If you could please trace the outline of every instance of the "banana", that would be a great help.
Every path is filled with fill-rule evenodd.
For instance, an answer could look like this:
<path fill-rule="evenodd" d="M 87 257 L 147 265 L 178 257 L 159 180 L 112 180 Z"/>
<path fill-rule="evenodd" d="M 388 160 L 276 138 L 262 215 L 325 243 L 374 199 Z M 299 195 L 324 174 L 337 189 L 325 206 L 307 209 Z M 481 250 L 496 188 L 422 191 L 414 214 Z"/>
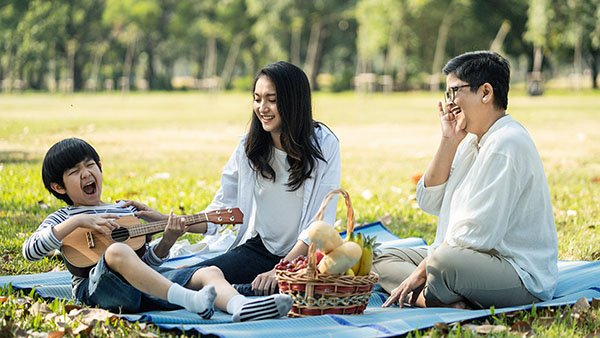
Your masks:
<path fill-rule="evenodd" d="M 354 276 L 355 274 L 352 269 L 348 269 L 345 273 L 345 275 L 347 275 Z"/>
<path fill-rule="evenodd" d="M 359 276 L 368 275 L 371 271 L 373 260 L 373 246 L 375 242 L 375 237 L 372 238 L 368 236 L 366 236 L 364 241 L 364 245 L 363 250 L 360 261 L 360 267 L 357 273 L 355 270 L 355 275 Z"/>
<path fill-rule="evenodd" d="M 352 240 L 356 243 L 363 249 L 363 238 L 361 232 L 355 235 L 352 232 L 351 239 Z M 354 273 L 356 276 L 360 269 L 362 258 L 362 256 L 359 260 L 351 269 Z M 353 236 L 353 240 L 352 238 Z"/>

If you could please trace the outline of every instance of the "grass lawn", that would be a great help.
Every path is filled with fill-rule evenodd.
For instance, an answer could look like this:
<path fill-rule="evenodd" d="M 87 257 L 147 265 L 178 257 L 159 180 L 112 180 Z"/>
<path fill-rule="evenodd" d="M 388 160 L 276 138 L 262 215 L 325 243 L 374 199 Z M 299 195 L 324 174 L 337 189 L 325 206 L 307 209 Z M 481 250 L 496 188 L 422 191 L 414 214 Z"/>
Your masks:
<path fill-rule="evenodd" d="M 191 213 L 200 211 L 209 203 L 218 187 L 221 171 L 250 120 L 252 97 L 247 93 L 133 93 L 125 96 L 118 94 L 78 94 L 69 96 L 40 94 L 2 95 L 0 101 L 0 276 L 48 271 L 63 264 L 58 259 L 47 259 L 34 263 L 26 262 L 21 255 L 22 243 L 37 227 L 46 215 L 63 205 L 44 190 L 41 178 L 41 162 L 47 148 L 65 137 L 80 137 L 91 143 L 100 154 L 104 171 L 103 201 L 112 201 L 123 198 L 136 199 L 164 212 Z M 327 124 L 339 137 L 342 157 L 342 187 L 349 191 L 359 223 L 375 221 L 385 216 L 390 221 L 389 228 L 400 236 L 420 236 L 431 242 L 434 238 L 436 218 L 423 212 L 416 206 L 414 177 L 424 172 L 439 142 L 440 130 L 436 106 L 443 93 L 414 92 L 389 95 L 314 94 L 314 118 Z M 550 187 L 559 239 L 559 258 L 569 260 L 598 260 L 600 256 L 599 228 L 600 222 L 600 93 L 551 91 L 541 97 L 529 97 L 516 91 L 509 98 L 509 113 L 526 127 L 532 136 L 543 160 Z M 534 329 L 537 335 L 585 335 L 600 328 L 596 308 L 584 327 L 576 327 L 571 320 L 561 318 L 570 308 L 558 312 L 554 324 Z M 5 313 L 16 304 L 2 301 L 2 309 Z M 345 217 L 344 205 L 338 205 L 338 219 Z M 524 313 L 518 317 L 539 318 L 539 314 Z M 38 330 L 52 331 L 41 323 Z M 199 238 L 186 235 L 192 242 Z"/>

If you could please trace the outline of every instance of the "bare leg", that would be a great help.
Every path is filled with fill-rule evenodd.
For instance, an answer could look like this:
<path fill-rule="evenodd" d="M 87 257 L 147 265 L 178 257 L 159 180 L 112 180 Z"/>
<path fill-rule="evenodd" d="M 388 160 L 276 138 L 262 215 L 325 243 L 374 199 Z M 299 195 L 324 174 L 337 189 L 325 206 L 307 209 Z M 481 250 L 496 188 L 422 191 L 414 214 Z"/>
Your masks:
<path fill-rule="evenodd" d="M 144 263 L 131 248 L 124 244 L 118 243 L 110 246 L 106 251 L 104 255 L 105 262 L 109 268 L 118 273 L 130 284 L 141 292 L 166 300 L 170 303 L 178 305 L 183 307 L 189 311 L 197 313 L 206 319 L 210 318 L 214 312 L 213 308 L 216 296 L 215 288 L 211 285 L 207 285 L 201 290 L 190 290 L 172 282 Z"/>
<path fill-rule="evenodd" d="M 144 293 L 166 300 L 169 288 L 172 282 L 145 264 L 128 245 L 117 243 L 110 246 L 106 251 L 104 257 L 105 261 L 109 268 L 118 273 L 128 282 L 134 287 Z"/>

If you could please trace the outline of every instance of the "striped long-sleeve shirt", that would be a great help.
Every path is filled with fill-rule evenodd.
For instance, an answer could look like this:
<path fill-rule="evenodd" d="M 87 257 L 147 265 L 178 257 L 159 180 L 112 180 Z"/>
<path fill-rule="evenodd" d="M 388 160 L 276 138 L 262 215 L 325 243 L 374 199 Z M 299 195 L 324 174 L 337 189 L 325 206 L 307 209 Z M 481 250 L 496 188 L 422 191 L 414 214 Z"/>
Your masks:
<path fill-rule="evenodd" d="M 30 261 L 35 261 L 40 260 L 53 250 L 60 249 L 62 242 L 55 237 L 52 228 L 57 225 L 65 221 L 69 218 L 81 214 L 112 214 L 120 216 L 133 216 L 136 209 L 132 206 L 124 208 L 117 204 L 109 204 L 111 205 L 75 207 L 71 206 L 61 208 L 47 217 L 38 228 L 23 244 L 23 254 L 26 259 Z M 147 264 L 153 266 L 157 266 L 163 263 L 166 259 L 159 258 L 154 252 L 154 247 L 146 243 L 146 250 L 142 260 Z M 79 277 L 72 275 L 73 296 L 75 299 L 76 289 L 86 278 Z"/>

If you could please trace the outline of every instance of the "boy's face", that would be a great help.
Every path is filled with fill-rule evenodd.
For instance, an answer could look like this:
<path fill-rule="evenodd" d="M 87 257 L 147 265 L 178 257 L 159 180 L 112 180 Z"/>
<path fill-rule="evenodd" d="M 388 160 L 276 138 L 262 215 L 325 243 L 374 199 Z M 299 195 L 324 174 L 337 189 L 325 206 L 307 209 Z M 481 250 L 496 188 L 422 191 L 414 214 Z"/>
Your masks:
<path fill-rule="evenodd" d="M 101 197 L 103 177 L 100 168 L 93 159 L 87 159 L 78 163 L 72 168 L 66 170 L 63 174 L 64 188 L 56 183 L 52 183 L 52 188 L 60 194 L 67 194 L 73 202 L 73 206 L 96 206 L 102 204 Z"/>

